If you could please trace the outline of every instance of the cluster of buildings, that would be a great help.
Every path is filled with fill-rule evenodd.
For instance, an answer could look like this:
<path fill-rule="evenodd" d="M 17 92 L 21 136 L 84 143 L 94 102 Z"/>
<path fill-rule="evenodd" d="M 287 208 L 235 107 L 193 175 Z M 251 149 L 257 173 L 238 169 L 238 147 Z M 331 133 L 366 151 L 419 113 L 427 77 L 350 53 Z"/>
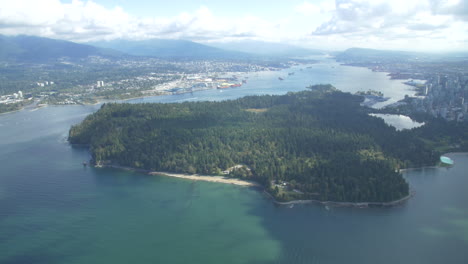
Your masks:
<path fill-rule="evenodd" d="M 416 87 L 418 92 L 416 96 L 412 97 L 407 97 L 393 106 L 408 112 L 425 113 L 437 118 L 442 118 L 449 121 L 468 122 L 467 104 L 468 98 L 468 63 L 467 58 L 450 58 L 435 57 L 423 59 L 411 58 L 398 60 L 385 58 L 374 59 L 356 58 L 344 61 L 347 65 L 366 67 L 374 71 L 383 72 L 389 72 L 389 76 L 393 79 L 402 79 L 400 80 L 415 79 L 404 83 Z"/>
<path fill-rule="evenodd" d="M 429 77 L 424 85 L 420 89 L 419 96 L 405 99 L 405 102 L 410 105 L 413 110 L 417 112 L 423 112 L 428 113 L 434 117 L 439 117 L 451 121 L 456 121 L 460 122 L 464 121 L 468 122 L 467 112 L 468 110 L 468 75 L 461 74 L 437 74 Z"/>
<path fill-rule="evenodd" d="M 96 88 L 104 87 L 104 81 L 97 81 Z"/>
<path fill-rule="evenodd" d="M 12 93 L 14 94 L 0 96 L 0 104 L 10 104 L 22 102 L 24 99 L 22 91 L 18 91 L 17 93 Z"/>
<path fill-rule="evenodd" d="M 78 102 L 78 98 L 91 98 L 118 99 L 142 96 L 149 96 L 184 93 L 219 88 L 221 89 L 240 86 L 248 80 L 234 77 L 231 75 L 265 71 L 275 71 L 293 66 L 304 62 L 284 59 L 247 61 L 243 60 L 235 61 L 209 60 L 164 60 L 156 58 L 131 59 L 120 59 L 116 61 L 95 57 L 81 65 L 69 64 L 68 74 L 65 75 L 63 80 L 45 80 L 44 76 L 48 75 L 50 69 L 40 67 L 34 82 L 24 89 L 42 102 L 54 104 L 72 104 Z M 81 78 L 87 74 L 84 66 L 105 67 L 109 65 L 115 66 L 115 70 L 111 71 L 105 76 L 101 76 L 96 79 L 96 75 L 89 74 L 89 78 Z M 14 96 L 4 95 L 1 102 L 11 102 Z M 72 86 L 68 87 L 70 83 L 80 83 Z M 43 88 L 37 90 L 33 88 Z M 61 91 L 66 88 L 66 92 Z M 133 69 L 128 71 L 125 69 Z"/>
<path fill-rule="evenodd" d="M 40 87 L 46 87 L 44 86 L 54 85 L 54 82 L 52 81 L 45 81 L 43 82 L 37 82 L 36 85 Z"/>

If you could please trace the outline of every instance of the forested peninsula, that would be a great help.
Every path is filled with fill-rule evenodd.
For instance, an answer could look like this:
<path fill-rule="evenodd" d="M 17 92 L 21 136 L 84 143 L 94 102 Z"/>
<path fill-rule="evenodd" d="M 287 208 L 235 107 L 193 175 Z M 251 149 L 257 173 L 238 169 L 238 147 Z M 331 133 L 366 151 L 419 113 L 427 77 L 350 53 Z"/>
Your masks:
<path fill-rule="evenodd" d="M 249 96 L 235 100 L 216 102 L 191 102 L 164 104 L 156 103 L 135 104 L 109 103 L 102 105 L 101 109 L 70 129 L 69 134 L 69 143 L 89 145 L 93 164 L 126 166 L 143 170 L 193 174 L 222 175 L 255 181 L 264 186 L 267 191 L 279 201 L 306 199 L 342 202 L 388 202 L 398 200 L 409 195 L 409 186 L 399 172 L 400 168 L 413 167 L 436 164 L 440 154 L 433 146 L 435 141 L 424 137 L 431 131 L 430 123 L 418 129 L 399 131 L 384 123 L 382 119 L 367 115 L 370 110 L 360 105 L 364 97 L 341 92 L 330 85 L 314 85 L 305 91 L 280 95 Z"/>

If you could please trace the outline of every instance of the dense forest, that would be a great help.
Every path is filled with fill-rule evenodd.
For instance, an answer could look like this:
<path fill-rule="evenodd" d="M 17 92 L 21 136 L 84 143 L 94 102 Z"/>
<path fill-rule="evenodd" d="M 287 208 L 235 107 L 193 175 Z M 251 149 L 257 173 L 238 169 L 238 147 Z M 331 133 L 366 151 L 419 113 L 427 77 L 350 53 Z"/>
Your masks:
<path fill-rule="evenodd" d="M 111 164 L 151 170 L 195 174 L 223 175 L 223 171 L 241 164 L 227 176 L 253 180 L 263 184 L 278 200 L 305 199 L 315 199 L 327 201 L 366 202 L 388 202 L 407 196 L 409 192 L 408 184 L 398 172 L 399 168 L 435 164 L 440 154 L 429 144 L 430 140 L 423 138 L 428 128 L 399 131 L 388 125 L 381 119 L 368 115 L 368 109 L 361 107 L 362 97 L 340 92 L 330 85 L 316 85 L 305 91 L 278 96 L 250 96 L 235 100 L 218 102 L 190 102 L 171 104 L 122 104 L 112 103 L 104 104 L 99 111 L 87 117 L 82 123 L 72 127 L 69 133 L 69 141 L 74 144 L 85 144 L 90 146 L 93 163 L 99 165 Z"/>

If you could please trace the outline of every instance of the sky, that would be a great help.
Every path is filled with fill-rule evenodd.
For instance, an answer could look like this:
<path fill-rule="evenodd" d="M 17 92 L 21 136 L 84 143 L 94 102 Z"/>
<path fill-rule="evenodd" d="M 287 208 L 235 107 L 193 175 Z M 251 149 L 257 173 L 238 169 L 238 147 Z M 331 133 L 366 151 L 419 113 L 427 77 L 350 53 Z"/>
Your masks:
<path fill-rule="evenodd" d="M 139 40 L 155 38 L 166 39 L 184 39 L 203 43 L 254 40 L 291 44 L 313 49 L 342 50 L 353 47 L 395 50 L 428 51 L 468 51 L 468 0 L 268 0 L 237 0 L 233 1 L 217 0 L 113 0 L 0 0 L 0 34 L 9 35 L 23 34 L 81 42 L 121 39 Z"/>

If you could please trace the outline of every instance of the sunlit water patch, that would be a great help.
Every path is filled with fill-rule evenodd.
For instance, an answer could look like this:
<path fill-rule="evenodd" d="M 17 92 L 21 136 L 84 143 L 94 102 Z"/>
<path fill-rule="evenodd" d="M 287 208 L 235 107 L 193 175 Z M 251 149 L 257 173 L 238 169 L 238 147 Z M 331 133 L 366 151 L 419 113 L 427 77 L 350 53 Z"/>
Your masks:
<path fill-rule="evenodd" d="M 413 120 L 409 117 L 404 115 L 382 114 L 369 114 L 372 116 L 378 117 L 383 119 L 384 120 L 386 124 L 390 125 L 396 128 L 397 130 L 410 129 L 422 126 L 425 124 Z"/>

